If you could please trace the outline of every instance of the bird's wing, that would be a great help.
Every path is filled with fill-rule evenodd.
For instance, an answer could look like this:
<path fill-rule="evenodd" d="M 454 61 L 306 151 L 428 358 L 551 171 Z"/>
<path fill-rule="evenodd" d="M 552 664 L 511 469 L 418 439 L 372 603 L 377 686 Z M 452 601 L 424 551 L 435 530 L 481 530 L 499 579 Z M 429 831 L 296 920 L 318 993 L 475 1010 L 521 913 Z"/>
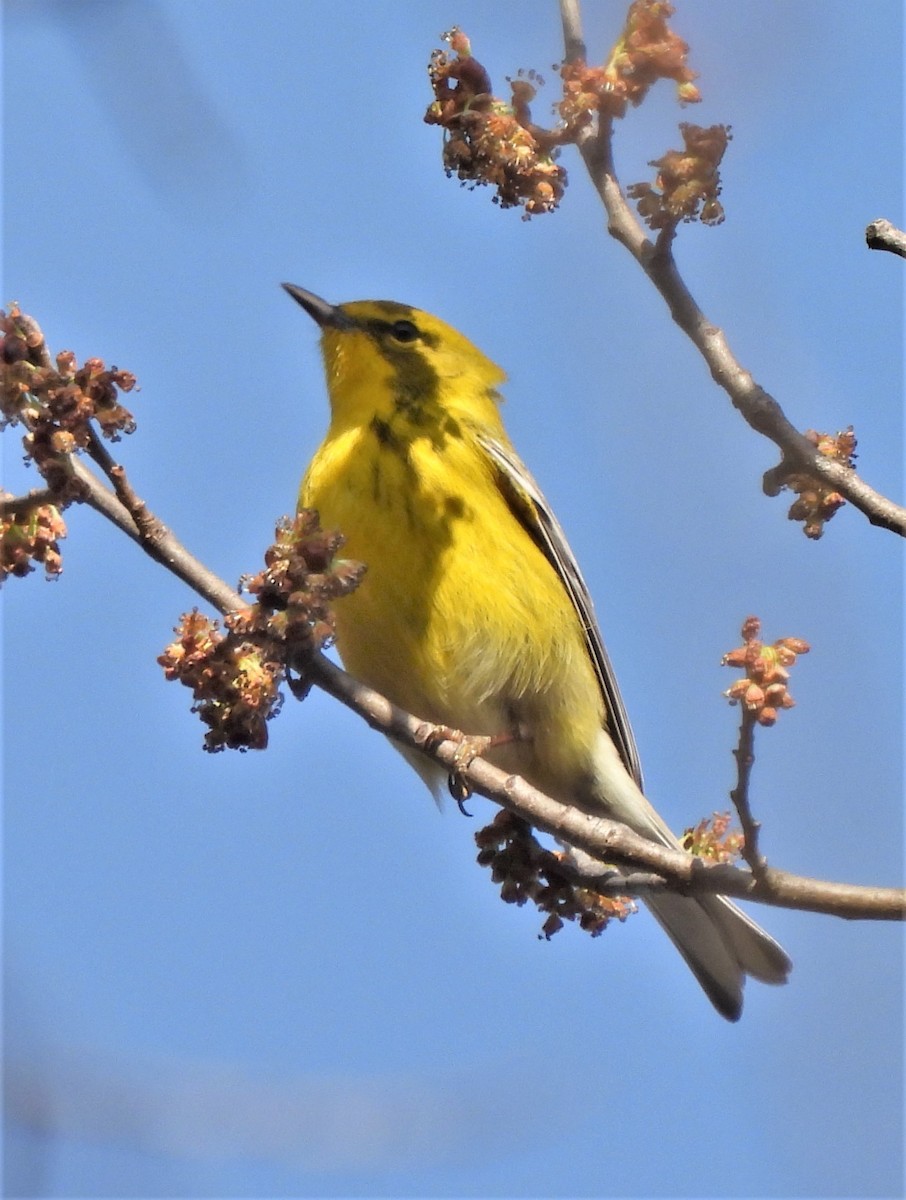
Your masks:
<path fill-rule="evenodd" d="M 612 665 L 605 649 L 589 591 L 564 533 L 541 489 L 511 447 L 479 430 L 477 439 L 496 469 L 500 489 L 513 513 L 548 559 L 565 587 L 581 623 L 587 648 L 597 676 L 608 714 L 609 731 L 627 769 L 641 789 L 643 785 L 638 750 Z"/>

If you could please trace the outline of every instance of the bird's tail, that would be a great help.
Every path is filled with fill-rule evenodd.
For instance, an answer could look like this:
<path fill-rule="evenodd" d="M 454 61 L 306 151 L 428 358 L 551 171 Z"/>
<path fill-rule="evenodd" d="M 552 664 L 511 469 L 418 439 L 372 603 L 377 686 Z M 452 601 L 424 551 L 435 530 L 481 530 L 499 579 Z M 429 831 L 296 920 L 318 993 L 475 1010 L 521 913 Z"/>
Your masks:
<path fill-rule="evenodd" d="M 791 967 L 791 962 L 781 946 L 760 927 L 724 896 L 687 896 L 666 892 L 645 898 L 647 905 L 681 954 L 718 1012 L 732 1022 L 741 1016 L 745 977 L 749 975 L 769 984 L 785 984 Z"/>
<path fill-rule="evenodd" d="M 748 975 L 770 984 L 784 984 L 793 965 L 781 946 L 757 924 L 725 897 L 714 895 L 685 896 L 678 893 L 663 892 L 645 897 L 645 902 L 678 949 L 717 1010 L 729 1020 L 737 1020 L 741 1014 L 745 979 Z M 644 836 L 663 845 L 680 849 L 680 844 L 626 770 L 610 737 L 603 730 L 595 754 L 596 778 L 594 788 L 596 804 L 611 817 L 626 824 Z"/>

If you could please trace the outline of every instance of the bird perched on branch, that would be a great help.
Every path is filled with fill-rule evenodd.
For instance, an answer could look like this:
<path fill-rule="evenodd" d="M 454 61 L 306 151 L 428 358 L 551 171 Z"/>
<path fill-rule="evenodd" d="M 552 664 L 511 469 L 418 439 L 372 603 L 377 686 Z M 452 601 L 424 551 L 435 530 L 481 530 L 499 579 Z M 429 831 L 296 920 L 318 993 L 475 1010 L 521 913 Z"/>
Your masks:
<path fill-rule="evenodd" d="M 492 739 L 487 758 L 563 803 L 620 821 L 656 843 L 676 848 L 680 844 L 643 794 L 637 748 L 583 578 L 557 519 L 503 430 L 497 390 L 506 375 L 459 332 L 440 319 L 400 303 L 365 300 L 336 306 L 293 284 L 283 286 L 319 325 L 331 411 L 329 429 L 302 482 L 299 506 L 319 510 L 322 524 L 345 534 L 347 553 L 369 565 L 360 586 L 336 605 L 337 647 L 348 671 L 421 719 Z M 781 946 L 725 897 L 662 892 L 645 899 L 720 1014 L 738 1020 L 746 975 L 777 985 L 786 981 L 791 965 Z M 403 751 L 418 773 L 436 790 L 444 771 L 423 755 Z"/>

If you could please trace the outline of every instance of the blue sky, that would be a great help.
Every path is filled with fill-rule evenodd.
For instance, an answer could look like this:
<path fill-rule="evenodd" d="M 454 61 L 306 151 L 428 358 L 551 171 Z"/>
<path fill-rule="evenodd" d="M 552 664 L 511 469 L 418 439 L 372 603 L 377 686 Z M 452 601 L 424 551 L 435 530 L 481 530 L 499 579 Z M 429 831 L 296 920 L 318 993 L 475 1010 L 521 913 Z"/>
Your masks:
<path fill-rule="evenodd" d="M 722 1023 L 646 913 L 592 941 L 571 929 L 540 943 L 538 914 L 502 905 L 474 858 L 472 836 L 491 808 L 441 814 L 394 750 L 324 695 L 285 705 L 265 754 L 205 756 L 186 691 L 164 681 L 155 659 L 192 595 L 90 512 L 70 510 L 63 579 L 13 581 L 5 600 L 5 1025 L 7 1194 L 77 1197 L 224 1196 L 893 1196 L 902 1189 L 903 929 L 759 909 L 796 964 L 787 989 L 750 986 L 741 1023 Z M 333 299 L 392 298 L 435 312 L 463 330 L 508 371 L 506 417 L 513 439 L 552 501 L 584 567 L 639 740 L 650 796 L 677 830 L 727 803 L 737 716 L 720 697 L 733 675 L 718 666 L 748 612 L 760 614 L 769 638 L 795 633 L 814 646 L 792 676 L 798 706 L 758 741 L 753 796 L 771 862 L 810 875 L 892 885 L 902 878 L 902 546 L 845 509 L 813 545 L 759 487 L 776 454 L 736 416 L 629 257 L 607 238 L 599 205 L 574 154 L 562 210 L 527 223 L 443 177 L 438 130 L 423 125 L 427 59 L 442 30 L 460 23 L 498 87 L 520 67 L 548 70 L 561 54 L 554 0 L 516 5 L 209 0 L 8 0 L 5 9 L 5 206 L 3 295 L 40 319 L 52 348 L 99 356 L 138 375 L 138 433 L 117 447 L 139 493 L 205 562 L 230 581 L 255 570 L 327 421 L 315 328 L 277 286 L 286 278 Z M 617 155 L 624 183 L 650 177 L 644 164 L 678 142 L 677 121 L 729 122 L 735 131 L 724 168 L 725 225 L 682 229 L 676 255 L 695 294 L 747 366 L 801 428 L 857 428 L 861 473 L 883 493 L 902 497 L 902 262 L 864 249 L 863 226 L 880 215 L 902 224 L 902 10 L 896 2 L 682 0 L 673 24 L 690 43 L 705 103 L 681 112 L 665 87 L 617 129 Z M 621 4 L 585 4 L 590 55 L 602 58 L 621 21 Z M 28 487 L 15 435 L 6 433 L 5 486 Z"/>

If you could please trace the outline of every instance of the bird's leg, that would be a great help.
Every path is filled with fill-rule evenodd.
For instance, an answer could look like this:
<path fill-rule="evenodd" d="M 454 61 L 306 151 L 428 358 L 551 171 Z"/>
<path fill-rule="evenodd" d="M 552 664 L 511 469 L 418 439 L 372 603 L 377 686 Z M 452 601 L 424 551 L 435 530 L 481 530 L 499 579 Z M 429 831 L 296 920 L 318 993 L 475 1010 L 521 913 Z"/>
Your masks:
<path fill-rule="evenodd" d="M 517 724 L 507 731 L 493 735 L 469 735 L 445 725 L 434 725 L 424 738 L 425 747 L 430 749 L 447 740 L 457 743 L 453 765 L 448 778 L 448 787 L 463 815 L 471 816 L 463 806 L 473 790 L 462 774 L 476 757 L 485 755 L 488 751 L 514 742 L 528 740 L 528 733 L 524 726 Z"/>

